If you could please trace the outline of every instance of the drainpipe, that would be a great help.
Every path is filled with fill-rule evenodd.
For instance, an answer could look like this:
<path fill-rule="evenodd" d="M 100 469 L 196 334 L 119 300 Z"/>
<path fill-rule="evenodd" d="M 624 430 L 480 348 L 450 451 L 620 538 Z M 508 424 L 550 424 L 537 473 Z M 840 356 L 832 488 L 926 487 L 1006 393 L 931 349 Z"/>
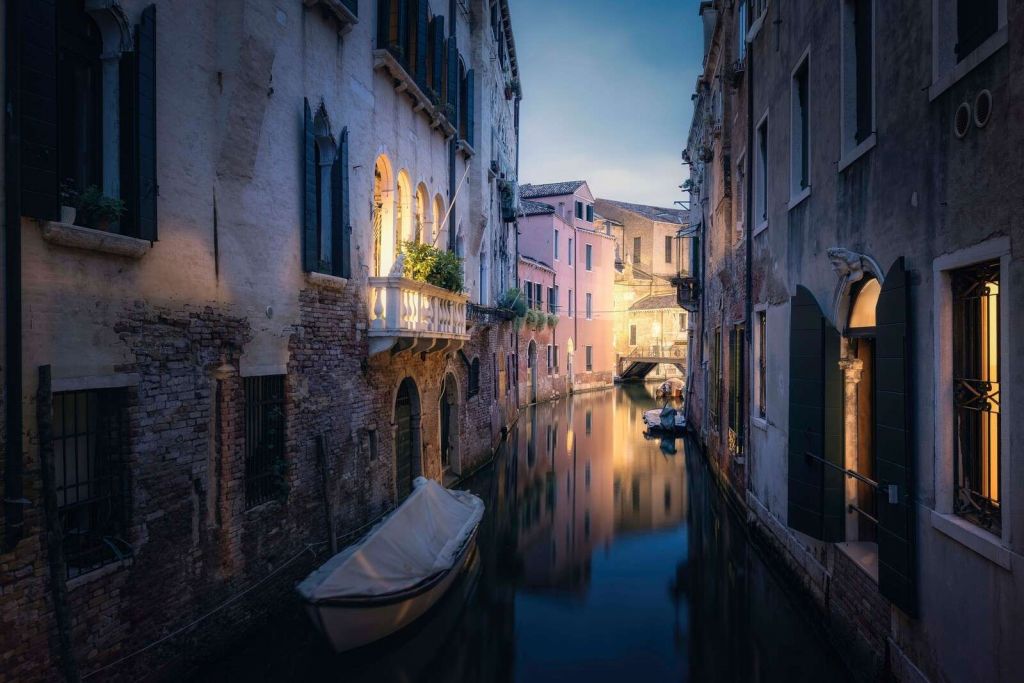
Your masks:
<path fill-rule="evenodd" d="M 449 194 L 450 200 L 448 234 L 448 250 L 454 252 L 456 245 L 456 232 L 457 228 L 456 213 L 456 196 L 457 188 L 456 167 L 458 132 L 456 132 L 449 141 Z M 449 0 L 449 37 L 453 39 L 456 35 L 457 11 L 456 0 Z M 455 108 L 458 113 L 458 102 L 451 103 Z M 451 87 L 449 83 L 449 92 L 451 92 Z M 449 75 L 452 68 L 449 66 Z"/>
<path fill-rule="evenodd" d="M 750 448 L 752 421 L 752 381 L 753 367 L 750 361 L 753 359 L 753 316 L 753 285 L 752 274 L 753 252 L 753 236 L 750 227 L 750 220 L 753 214 L 753 174 L 748 162 L 746 177 L 745 218 L 748 224 L 746 234 L 746 274 L 745 335 L 747 367 L 743 370 L 748 373 L 748 381 L 744 383 L 744 396 L 741 397 L 747 408 L 744 445 L 747 465 L 745 478 L 747 491 L 752 491 L 753 461 Z M 747 53 L 748 64 L 746 76 L 747 103 L 746 150 L 748 150 L 748 160 L 753 149 L 754 81 L 754 62 L 752 46 L 748 46 Z"/>
<path fill-rule="evenodd" d="M 7 2 L 6 7 L 5 63 L 6 133 L 4 166 L 5 180 L 4 306 L 5 352 L 5 409 L 6 445 L 4 465 L 4 547 L 10 552 L 23 536 L 23 508 L 25 504 L 22 477 L 23 464 L 22 365 L 22 308 L 20 188 L 20 104 L 17 95 L 20 66 L 20 37 L 16 27 L 20 25 L 20 2 Z"/>

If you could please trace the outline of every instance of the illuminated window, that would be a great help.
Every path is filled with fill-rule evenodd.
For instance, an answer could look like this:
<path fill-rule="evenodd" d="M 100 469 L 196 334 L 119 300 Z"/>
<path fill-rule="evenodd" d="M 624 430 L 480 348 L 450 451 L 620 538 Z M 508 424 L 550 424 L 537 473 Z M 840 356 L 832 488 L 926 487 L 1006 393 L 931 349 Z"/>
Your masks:
<path fill-rule="evenodd" d="M 863 281 L 859 289 L 854 296 L 850 311 L 848 326 L 851 331 L 868 328 L 874 328 L 876 324 L 876 308 L 881 289 L 878 279 L 870 278 Z"/>

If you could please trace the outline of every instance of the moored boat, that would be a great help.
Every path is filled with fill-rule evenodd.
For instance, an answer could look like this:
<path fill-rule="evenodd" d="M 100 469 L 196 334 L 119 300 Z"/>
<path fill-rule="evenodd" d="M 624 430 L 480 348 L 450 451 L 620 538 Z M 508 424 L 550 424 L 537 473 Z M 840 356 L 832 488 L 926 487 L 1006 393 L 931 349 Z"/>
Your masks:
<path fill-rule="evenodd" d="M 306 610 L 315 625 L 338 653 L 366 645 L 394 633 L 423 615 L 446 593 L 471 557 L 484 508 L 483 500 L 471 493 L 446 489 L 436 482 L 419 477 L 414 483 L 414 492 L 362 540 L 334 556 L 296 587 L 306 604 Z"/>
<path fill-rule="evenodd" d="M 663 408 L 649 410 L 644 413 L 643 420 L 648 430 L 652 432 L 663 432 L 668 433 L 681 432 L 685 430 L 685 416 L 682 410 L 667 405 Z"/>

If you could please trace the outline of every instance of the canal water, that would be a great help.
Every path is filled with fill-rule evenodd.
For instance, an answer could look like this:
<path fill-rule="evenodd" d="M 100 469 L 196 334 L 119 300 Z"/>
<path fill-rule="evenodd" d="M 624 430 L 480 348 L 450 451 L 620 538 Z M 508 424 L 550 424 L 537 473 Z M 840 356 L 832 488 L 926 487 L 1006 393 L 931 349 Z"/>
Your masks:
<path fill-rule="evenodd" d="M 587 681 L 846 681 L 846 672 L 793 591 L 768 567 L 720 496 L 698 451 L 684 439 L 645 439 L 642 412 L 657 405 L 649 387 L 634 384 L 527 408 L 496 460 L 464 484 L 488 503 L 475 559 L 449 594 L 417 623 L 388 640 L 353 653 L 335 655 L 325 646 L 297 605 L 221 659 L 194 673 L 202 681 Z"/>

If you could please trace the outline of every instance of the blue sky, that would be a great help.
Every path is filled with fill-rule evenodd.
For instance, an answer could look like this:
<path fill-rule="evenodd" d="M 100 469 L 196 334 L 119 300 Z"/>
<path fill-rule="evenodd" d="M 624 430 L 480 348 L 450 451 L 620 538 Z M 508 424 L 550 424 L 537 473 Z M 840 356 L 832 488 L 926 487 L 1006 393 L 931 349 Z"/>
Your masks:
<path fill-rule="evenodd" d="M 697 0 L 509 0 L 523 87 L 520 151 L 520 181 L 533 183 L 587 179 L 595 196 L 665 206 L 683 197 L 677 186 L 686 175 L 679 158 L 692 115 L 690 96 L 701 67 L 702 40 Z"/>

